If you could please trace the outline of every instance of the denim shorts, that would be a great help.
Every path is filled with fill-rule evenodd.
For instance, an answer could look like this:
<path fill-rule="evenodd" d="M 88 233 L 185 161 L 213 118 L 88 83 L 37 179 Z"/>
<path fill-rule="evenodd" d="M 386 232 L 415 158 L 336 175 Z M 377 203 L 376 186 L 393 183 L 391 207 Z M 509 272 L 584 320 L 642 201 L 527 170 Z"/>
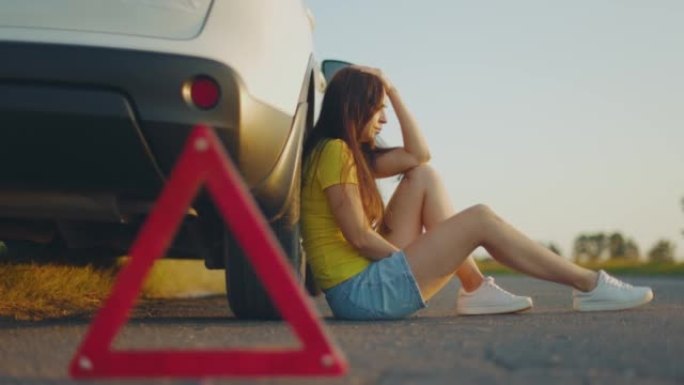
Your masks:
<path fill-rule="evenodd" d="M 325 291 L 326 299 L 332 311 L 336 318 L 354 320 L 398 319 L 406 317 L 427 306 L 421 295 L 419 288 L 408 264 L 403 251 L 397 251 L 388 257 L 372 263 L 364 270 L 355 276 Z"/>

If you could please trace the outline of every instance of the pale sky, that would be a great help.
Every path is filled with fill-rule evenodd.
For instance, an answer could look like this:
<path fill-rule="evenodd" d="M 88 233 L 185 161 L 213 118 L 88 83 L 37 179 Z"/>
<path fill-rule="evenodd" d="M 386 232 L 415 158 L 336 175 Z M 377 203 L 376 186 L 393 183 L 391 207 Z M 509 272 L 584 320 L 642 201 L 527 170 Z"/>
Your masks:
<path fill-rule="evenodd" d="M 684 0 L 603 0 L 599 1 L 493 0 L 449 0 L 413 1 L 391 0 L 305 0 L 316 18 L 315 40 L 317 59 L 335 58 L 380 67 L 389 75 L 418 120 L 430 144 L 433 156 L 432 165 L 440 172 L 457 208 L 484 202 L 535 240 L 557 243 L 565 256 L 571 255 L 574 238 L 582 232 L 620 232 L 635 239 L 644 255 L 658 239 L 668 239 L 678 245 L 675 254 L 684 261 L 684 215 L 680 202 L 684 194 Z M 383 130 L 383 139 L 391 145 L 399 144 L 401 136 L 394 116 Z"/>

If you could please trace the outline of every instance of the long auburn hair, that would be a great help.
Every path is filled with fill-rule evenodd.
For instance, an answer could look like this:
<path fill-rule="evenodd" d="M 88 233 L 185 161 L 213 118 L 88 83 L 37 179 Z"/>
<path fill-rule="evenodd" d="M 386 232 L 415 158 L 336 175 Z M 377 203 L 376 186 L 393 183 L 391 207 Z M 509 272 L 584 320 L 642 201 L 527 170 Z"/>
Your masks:
<path fill-rule="evenodd" d="M 346 143 L 351 151 L 356 168 L 359 189 L 365 214 L 372 228 L 376 228 L 382 221 L 384 208 L 381 196 L 371 170 L 376 154 L 385 150 L 377 148 L 374 140 L 366 143 L 360 143 L 359 139 L 364 128 L 374 114 L 383 107 L 384 99 L 384 87 L 382 81 L 376 76 L 351 67 L 345 67 L 337 72 L 327 86 L 324 96 L 318 121 L 306 140 L 304 147 L 304 159 L 307 167 L 316 167 L 321 151 L 315 151 L 319 146 L 332 139 L 341 139 Z M 317 154 L 316 159 L 311 159 L 315 152 Z M 351 170 L 343 170 L 343 175 Z"/>

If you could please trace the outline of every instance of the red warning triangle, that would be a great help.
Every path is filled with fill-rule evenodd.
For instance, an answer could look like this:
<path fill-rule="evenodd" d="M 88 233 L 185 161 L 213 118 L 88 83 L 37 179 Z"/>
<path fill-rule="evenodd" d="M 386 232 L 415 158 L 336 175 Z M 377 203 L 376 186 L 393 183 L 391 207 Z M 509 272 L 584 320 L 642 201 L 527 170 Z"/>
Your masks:
<path fill-rule="evenodd" d="M 186 378 L 287 375 L 292 376 L 332 376 L 344 374 L 347 368 L 346 360 L 327 335 L 314 309 L 312 302 L 297 283 L 280 247 L 252 197 L 213 131 L 206 126 L 198 126 L 193 129 L 179 160 L 152 211 L 140 231 L 129 253 L 131 259 L 118 275 L 111 293 L 104 306 L 95 317 L 80 347 L 72 359 L 70 366 L 70 375 L 75 378 L 155 377 Z M 156 259 L 162 256 L 168 248 L 193 199 L 205 183 L 211 196 L 235 238 L 243 248 L 272 301 L 301 343 L 300 348 L 268 350 L 264 349 L 202 350 L 110 350 L 113 340 L 128 318 L 146 276 Z"/>

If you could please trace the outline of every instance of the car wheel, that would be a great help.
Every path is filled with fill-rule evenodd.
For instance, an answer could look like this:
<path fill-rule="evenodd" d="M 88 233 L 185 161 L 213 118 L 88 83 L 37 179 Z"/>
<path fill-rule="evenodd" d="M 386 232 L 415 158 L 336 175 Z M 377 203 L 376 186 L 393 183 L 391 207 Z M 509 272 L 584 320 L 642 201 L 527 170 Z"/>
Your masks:
<path fill-rule="evenodd" d="M 242 319 L 280 319 L 281 317 L 262 285 L 260 280 L 256 275 L 251 264 L 235 241 L 226 239 L 224 248 L 228 249 L 225 254 L 226 270 L 226 283 L 228 303 L 235 316 Z M 294 269 L 297 281 L 303 285 L 305 273 L 305 261 L 302 250 L 299 223 L 293 225 L 278 221 L 272 227 L 285 253 L 288 260 Z"/>

